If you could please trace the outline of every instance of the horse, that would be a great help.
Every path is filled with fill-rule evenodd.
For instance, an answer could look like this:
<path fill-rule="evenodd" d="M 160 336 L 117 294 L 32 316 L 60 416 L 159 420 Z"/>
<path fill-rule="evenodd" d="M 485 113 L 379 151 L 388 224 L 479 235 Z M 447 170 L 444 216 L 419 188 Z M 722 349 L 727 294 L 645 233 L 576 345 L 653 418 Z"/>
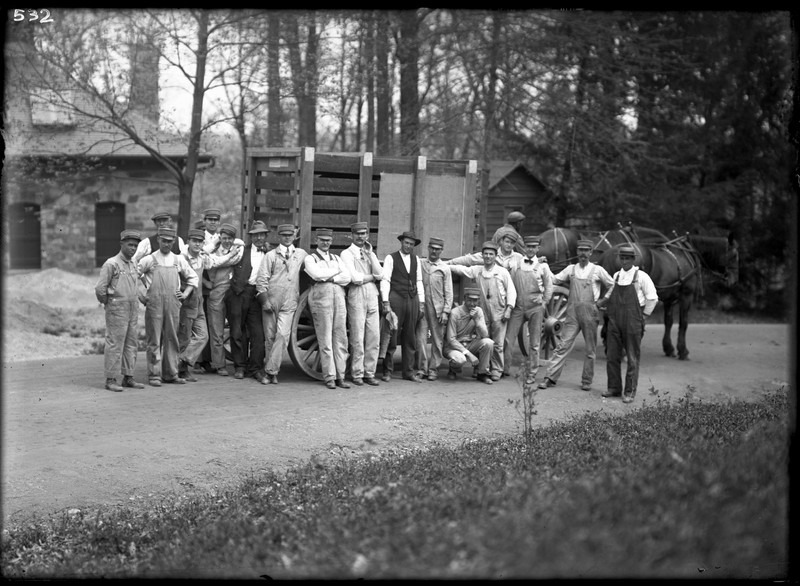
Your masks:
<path fill-rule="evenodd" d="M 563 228 L 557 227 L 546 230 L 540 234 L 540 239 L 539 256 L 545 256 L 552 272 L 556 274 L 570 264 L 577 262 L 577 241 L 581 238 L 581 234 L 576 230 L 569 228 Z"/>
<path fill-rule="evenodd" d="M 693 300 L 702 293 L 703 271 L 724 279 L 728 286 L 733 286 L 738 279 L 738 250 L 730 247 L 727 237 L 685 235 L 667 241 L 664 235 L 653 230 L 647 232 L 651 240 L 615 244 L 603 252 L 598 262 L 612 277 L 621 267 L 618 256 L 619 247 L 625 244 L 632 245 L 636 253 L 634 264 L 646 272 L 652 279 L 664 308 L 664 335 L 662 341 L 662 348 L 666 356 L 676 357 L 676 350 L 671 341 L 671 330 L 673 323 L 672 309 L 676 304 L 679 309 L 679 322 L 677 339 L 677 358 L 687 361 L 689 353 L 686 343 L 686 333 L 689 321 L 689 313 Z M 601 334 L 604 340 L 607 320 L 606 316 Z"/>

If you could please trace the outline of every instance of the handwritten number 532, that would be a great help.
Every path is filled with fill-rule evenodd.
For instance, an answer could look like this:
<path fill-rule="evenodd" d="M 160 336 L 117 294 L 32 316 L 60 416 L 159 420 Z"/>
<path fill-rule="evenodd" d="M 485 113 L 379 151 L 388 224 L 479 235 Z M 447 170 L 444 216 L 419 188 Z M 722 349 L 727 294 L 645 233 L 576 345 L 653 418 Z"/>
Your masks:
<path fill-rule="evenodd" d="M 48 9 L 34 10 L 36 9 L 28 9 L 28 21 L 38 21 L 42 23 L 49 23 L 54 22 Z M 25 20 L 25 14 L 26 10 L 22 9 L 15 9 L 13 21 L 18 22 Z"/>

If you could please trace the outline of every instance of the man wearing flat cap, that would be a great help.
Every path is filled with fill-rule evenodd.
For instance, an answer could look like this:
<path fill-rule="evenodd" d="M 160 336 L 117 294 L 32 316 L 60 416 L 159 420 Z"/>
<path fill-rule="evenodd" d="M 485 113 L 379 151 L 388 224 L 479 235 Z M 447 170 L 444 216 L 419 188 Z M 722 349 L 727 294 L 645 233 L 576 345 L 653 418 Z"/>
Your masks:
<path fill-rule="evenodd" d="M 205 370 L 224 376 L 228 376 L 224 345 L 224 328 L 226 316 L 226 296 L 230 287 L 234 266 L 240 263 L 244 253 L 244 242 L 237 237 L 237 228 L 230 223 L 223 223 L 219 229 L 219 246 L 209 254 L 212 258 L 216 256 L 225 257 L 232 249 L 237 251 L 230 265 L 220 266 L 203 271 L 208 274 L 209 290 L 205 307 L 209 338 L 209 341 L 201 356 L 201 362 L 205 368 L 207 362 L 209 367 Z"/>
<path fill-rule="evenodd" d="M 607 390 L 602 393 L 602 397 L 613 397 L 622 395 L 623 403 L 632 403 L 637 390 L 639 370 L 641 342 L 645 328 L 645 320 L 652 312 L 658 301 L 657 291 L 650 276 L 634 264 L 637 252 L 633 245 L 616 245 L 621 269 L 614 274 L 611 287 L 601 302 L 607 309 L 608 322 L 606 339 L 607 347 Z M 621 375 L 621 359 L 624 352 L 627 356 L 627 366 L 624 384 Z"/>
<path fill-rule="evenodd" d="M 525 255 L 518 255 L 509 263 L 509 271 L 517 292 L 516 302 L 508 324 L 504 345 L 504 375 L 510 374 L 514 346 L 521 328 L 527 321 L 528 352 L 527 363 L 524 368 L 526 384 L 534 384 L 539 365 L 539 353 L 542 325 L 547 305 L 552 297 L 553 287 L 551 274 L 546 264 L 537 262 L 536 255 L 540 241 L 538 236 L 525 236 L 524 241 L 526 251 Z"/>
<path fill-rule="evenodd" d="M 182 303 L 180 312 L 178 336 L 179 344 L 179 377 L 190 382 L 197 382 L 190 369 L 197 359 L 208 341 L 208 332 L 206 318 L 201 291 L 195 289 Z M 197 229 L 190 229 L 187 236 L 188 243 L 187 250 L 183 255 L 196 274 L 199 281 L 202 277 L 203 271 L 220 267 L 228 267 L 238 261 L 241 256 L 241 251 L 239 247 L 232 247 L 226 255 L 210 255 L 202 250 L 205 237 L 203 230 Z"/>
<path fill-rule="evenodd" d="M 578 263 L 567 266 L 553 278 L 556 285 L 568 284 L 569 292 L 566 309 L 566 315 L 561 335 L 561 340 L 551 359 L 543 381 L 539 384 L 539 388 L 545 388 L 556 384 L 566 363 L 566 359 L 573 347 L 579 333 L 583 335 L 585 346 L 585 353 L 581 378 L 581 389 L 588 392 L 591 388 L 596 355 L 597 329 L 600 317 L 599 306 L 602 290 L 611 286 L 613 282 L 610 276 L 603 267 L 589 261 L 594 245 L 592 241 L 587 239 L 580 239 L 577 244 Z"/>
<path fill-rule="evenodd" d="M 163 211 L 157 211 L 151 218 L 155 225 L 156 229 L 156 233 L 147 238 L 141 240 L 133 257 L 133 261 L 138 264 L 139 260 L 145 256 L 159 249 L 157 234 L 159 228 L 173 226 L 173 216 L 169 212 Z M 182 238 L 176 236 L 171 249 L 174 254 L 180 254 L 186 248 Z"/>
<path fill-rule="evenodd" d="M 358 386 L 365 384 L 378 387 L 379 383 L 375 376 L 378 362 L 380 342 L 380 315 L 378 286 L 383 270 L 369 240 L 369 226 L 367 222 L 356 222 L 350 225 L 353 243 L 340 253 L 340 258 L 348 270 L 351 281 L 347 288 L 347 315 L 349 330 L 349 341 L 352 381 Z"/>
<path fill-rule="evenodd" d="M 304 258 L 304 270 L 313 281 L 309 289 L 308 304 L 313 318 L 325 384 L 329 389 L 342 388 L 350 388 L 350 384 L 344 380 L 348 356 L 347 347 L 346 303 L 344 288 L 350 281 L 349 273 L 343 261 L 330 251 L 333 238 L 333 230 L 319 227 L 316 231 L 316 250 Z"/>
<path fill-rule="evenodd" d="M 447 324 L 444 347 L 444 354 L 449 360 L 448 379 L 456 380 L 464 365 L 468 363 L 473 367 L 474 375 L 477 380 L 486 384 L 494 384 L 490 374 L 490 363 L 494 342 L 489 336 L 483 311 L 479 305 L 481 297 L 481 289 L 474 287 L 465 287 L 463 304 L 458 306 L 453 309 Z"/>
<path fill-rule="evenodd" d="M 141 239 L 140 232 L 133 230 L 123 230 L 120 235 L 120 252 L 105 261 L 101 268 L 99 277 L 95 287 L 95 293 L 98 300 L 104 307 L 106 328 L 104 354 L 105 389 L 119 393 L 125 388 L 145 388 L 133 379 L 138 349 L 138 320 L 139 306 L 138 289 L 139 275 L 138 266 L 131 260 Z M 116 376 L 121 373 L 121 384 L 117 383 Z"/>
<path fill-rule="evenodd" d="M 438 370 L 443 358 L 443 346 L 445 330 L 453 304 L 453 285 L 450 267 L 441 260 L 444 244 L 443 238 L 431 237 L 428 243 L 428 258 L 419 258 L 419 268 L 421 273 L 425 297 L 425 306 L 417 326 L 417 337 L 416 346 L 418 375 L 434 382 L 438 377 Z M 428 332 L 430 332 L 430 352 L 428 352 L 427 343 Z"/>
<path fill-rule="evenodd" d="M 491 241 L 485 241 L 482 246 L 483 266 L 471 266 L 451 265 L 452 273 L 475 281 L 481 293 L 481 304 L 487 324 L 489 334 L 494 343 L 491 361 L 491 378 L 494 382 L 500 379 L 504 371 L 504 345 L 507 325 L 516 302 L 517 292 L 508 270 L 496 264 L 498 245 Z"/>
<path fill-rule="evenodd" d="M 257 298 L 262 308 L 262 314 L 265 343 L 266 364 L 264 369 L 265 374 L 259 381 L 263 384 L 277 384 L 279 372 L 291 333 L 291 324 L 298 305 L 300 272 L 304 267 L 304 262 L 307 252 L 293 245 L 298 235 L 295 226 L 291 224 L 278 225 L 279 245 L 265 255 L 259 268 L 256 281 Z"/>
<path fill-rule="evenodd" d="M 255 220 L 248 231 L 250 243 L 244 250 L 242 258 L 233 268 L 229 289 L 226 295 L 226 310 L 230 331 L 230 342 L 234 368 L 234 379 L 242 379 L 246 376 L 254 378 L 260 382 L 264 378 L 265 344 L 261 306 L 256 297 L 256 283 L 259 269 L 268 250 L 267 235 L 270 231 L 263 221 Z"/>
<path fill-rule="evenodd" d="M 423 382 L 415 371 L 416 353 L 416 329 L 419 318 L 424 309 L 425 296 L 421 273 L 414 249 L 421 242 L 412 231 L 406 231 L 398 236 L 401 246 L 400 250 L 386 256 L 384 260 L 383 273 L 380 286 L 384 312 L 392 311 L 397 317 L 398 322 L 397 329 L 391 337 L 383 361 L 383 381 L 390 382 L 394 368 L 394 351 L 399 341 L 401 346 L 402 356 L 402 377 L 413 382 Z"/>
<path fill-rule="evenodd" d="M 514 250 L 517 239 L 516 233 L 504 233 L 499 236 L 497 244 L 497 253 L 495 257 L 495 263 L 509 271 L 512 262 L 516 259 L 521 259 L 524 255 Z M 479 266 L 483 265 L 483 255 L 481 251 L 477 251 L 450 259 L 447 264 L 451 265 L 472 266 Z"/>
<path fill-rule="evenodd" d="M 186 380 L 178 376 L 179 364 L 179 351 L 178 334 L 181 304 L 200 286 L 198 275 L 182 254 L 176 254 L 171 250 L 177 237 L 175 229 L 168 227 L 161 227 L 158 233 L 158 250 L 143 257 L 138 264 L 140 278 L 147 290 L 146 297 L 145 326 L 146 330 L 149 385 L 159 387 L 164 383 L 185 384 Z"/>
<path fill-rule="evenodd" d="M 513 237 L 514 245 L 514 249 L 521 254 L 525 254 L 524 242 L 522 236 L 522 227 L 523 223 L 526 218 L 522 212 L 516 211 L 512 211 L 507 216 L 505 224 L 496 230 L 491 240 L 499 246 L 503 236 L 510 235 Z"/>
<path fill-rule="evenodd" d="M 202 250 L 207 253 L 213 252 L 219 244 L 221 233 L 220 235 L 221 210 L 217 208 L 208 208 L 202 211 L 202 218 L 204 234 L 204 241 Z"/>

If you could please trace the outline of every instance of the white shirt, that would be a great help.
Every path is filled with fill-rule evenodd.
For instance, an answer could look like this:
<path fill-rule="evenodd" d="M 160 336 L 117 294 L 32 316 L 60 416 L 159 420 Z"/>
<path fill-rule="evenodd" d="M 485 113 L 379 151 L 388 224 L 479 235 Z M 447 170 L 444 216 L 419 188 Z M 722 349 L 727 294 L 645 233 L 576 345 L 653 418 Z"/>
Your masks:
<path fill-rule="evenodd" d="M 637 281 L 634 285 L 640 306 L 644 307 L 643 311 L 646 316 L 650 315 L 657 304 L 658 298 L 657 291 L 651 278 L 645 272 L 640 270 L 639 267 L 634 265 L 630 270 L 626 271 L 621 269 L 615 273 L 613 280 L 617 282 L 620 286 L 630 285 L 633 280 L 634 275 L 638 271 Z M 609 297 L 613 289 L 613 284 L 605 296 Z"/>
<path fill-rule="evenodd" d="M 591 282 L 594 302 L 601 298 L 601 284 L 610 289 L 613 284 L 613 280 L 604 268 L 589 261 L 585 267 L 581 267 L 579 262 L 566 267 L 553 277 L 554 285 L 560 285 L 569 281 L 571 277 L 579 279 L 588 279 L 592 277 Z M 594 275 L 591 274 L 594 269 Z"/>
<path fill-rule="evenodd" d="M 220 236 L 219 232 L 211 233 L 207 230 L 205 230 L 205 234 L 204 243 L 202 249 L 205 253 L 212 253 L 217 246 L 220 240 Z"/>
<path fill-rule="evenodd" d="M 390 284 L 393 268 L 394 257 L 390 254 L 385 257 L 384 261 L 382 279 L 379 283 L 383 301 L 388 301 L 390 292 Z M 424 303 L 425 298 L 420 266 L 419 267 L 420 258 L 417 259 L 416 284 L 418 298 L 420 303 Z M 411 270 L 411 255 L 406 255 L 400 252 L 400 256 L 409 274 Z"/>
<path fill-rule="evenodd" d="M 132 258 L 132 261 L 138 264 L 139 260 L 153 252 L 150 245 L 150 240 L 148 236 L 139 242 L 137 249 Z M 177 237 L 178 241 L 179 250 L 183 253 L 187 252 L 188 248 L 181 237 Z"/>
<path fill-rule="evenodd" d="M 248 284 L 255 285 L 259 269 L 266 252 L 259 251 L 257 246 L 251 244 L 250 250 L 251 270 L 250 276 L 248 280 Z"/>

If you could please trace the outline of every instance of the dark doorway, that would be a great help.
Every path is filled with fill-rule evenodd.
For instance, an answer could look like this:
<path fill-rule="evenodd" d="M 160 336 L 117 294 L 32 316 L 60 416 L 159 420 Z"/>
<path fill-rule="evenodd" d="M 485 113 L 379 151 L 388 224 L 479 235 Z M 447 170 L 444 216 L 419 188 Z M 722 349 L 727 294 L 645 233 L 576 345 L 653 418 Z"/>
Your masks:
<path fill-rule="evenodd" d="M 125 228 L 125 204 L 117 202 L 102 202 L 95 205 L 96 267 L 101 267 L 107 259 L 119 253 L 120 249 L 120 234 Z"/>
<path fill-rule="evenodd" d="M 38 204 L 20 202 L 8 205 L 9 269 L 41 269 L 41 239 L 40 208 Z"/>

